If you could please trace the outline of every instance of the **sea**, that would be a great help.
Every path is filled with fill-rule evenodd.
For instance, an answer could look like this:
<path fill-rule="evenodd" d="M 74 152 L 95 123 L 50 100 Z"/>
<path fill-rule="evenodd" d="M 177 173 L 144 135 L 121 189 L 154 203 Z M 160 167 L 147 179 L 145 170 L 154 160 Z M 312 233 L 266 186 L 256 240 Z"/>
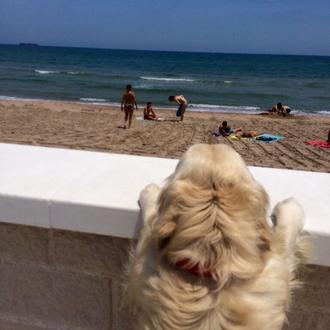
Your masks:
<path fill-rule="evenodd" d="M 0 45 L 0 99 L 49 100 L 59 100 L 106 105 L 118 106 L 126 85 L 131 84 L 136 94 L 138 104 L 143 105 L 150 100 L 156 108 L 164 108 L 173 107 L 168 100 L 169 95 L 183 94 L 189 100 L 189 111 L 229 112 L 253 114 L 270 108 L 274 104 L 280 102 L 290 106 L 294 113 L 301 114 L 330 115 L 330 56 L 261 55 L 249 54 L 207 53 L 101 49 L 38 46 Z"/>

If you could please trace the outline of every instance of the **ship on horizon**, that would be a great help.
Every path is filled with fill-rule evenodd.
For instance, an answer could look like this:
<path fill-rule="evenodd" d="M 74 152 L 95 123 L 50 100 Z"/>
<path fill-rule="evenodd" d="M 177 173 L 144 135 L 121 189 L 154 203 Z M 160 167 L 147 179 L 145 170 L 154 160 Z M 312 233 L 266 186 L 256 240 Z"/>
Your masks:
<path fill-rule="evenodd" d="M 40 46 L 36 43 L 25 43 L 21 42 L 23 43 L 19 43 L 19 46 L 26 47 L 38 47 Z"/>

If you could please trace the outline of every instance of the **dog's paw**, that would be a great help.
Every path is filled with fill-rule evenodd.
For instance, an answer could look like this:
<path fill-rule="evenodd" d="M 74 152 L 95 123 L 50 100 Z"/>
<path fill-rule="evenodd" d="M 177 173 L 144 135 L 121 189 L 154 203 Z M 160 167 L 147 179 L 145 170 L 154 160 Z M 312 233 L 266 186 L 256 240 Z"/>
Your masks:
<path fill-rule="evenodd" d="M 139 203 L 142 210 L 147 210 L 150 206 L 154 206 L 156 204 L 160 190 L 160 187 L 156 184 L 153 183 L 148 185 L 141 191 L 139 199 Z"/>
<path fill-rule="evenodd" d="M 300 204 L 293 198 L 289 198 L 278 203 L 275 207 L 272 214 L 271 218 L 274 226 L 279 227 L 288 227 L 295 228 L 299 232 L 301 232 L 304 226 L 304 213 L 302 208 Z"/>

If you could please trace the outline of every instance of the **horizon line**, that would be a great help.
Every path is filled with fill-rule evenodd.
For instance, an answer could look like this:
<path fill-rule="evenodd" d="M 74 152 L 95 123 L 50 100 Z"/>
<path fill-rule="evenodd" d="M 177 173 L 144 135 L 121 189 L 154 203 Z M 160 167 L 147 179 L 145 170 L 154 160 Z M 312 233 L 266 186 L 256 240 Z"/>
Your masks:
<path fill-rule="evenodd" d="M 0 46 L 18 46 L 25 47 L 19 44 L 26 44 L 37 45 L 34 47 L 39 47 L 62 48 L 66 48 L 89 49 L 105 50 L 122 51 L 130 51 L 153 52 L 158 52 L 181 53 L 187 53 L 210 54 L 217 54 L 240 55 L 256 55 L 279 56 L 302 56 L 309 57 L 307 56 L 313 57 L 311 56 L 318 57 L 330 57 L 330 55 L 310 54 L 286 54 L 262 53 L 246 52 L 248 53 L 240 52 L 231 52 L 209 51 L 198 51 L 176 50 L 171 50 L 149 49 L 140 49 L 118 48 L 92 47 L 84 46 L 69 46 L 51 45 L 47 45 L 29 42 L 21 42 L 17 43 L 0 43 Z M 30 48 L 27 45 L 26 48 Z"/>

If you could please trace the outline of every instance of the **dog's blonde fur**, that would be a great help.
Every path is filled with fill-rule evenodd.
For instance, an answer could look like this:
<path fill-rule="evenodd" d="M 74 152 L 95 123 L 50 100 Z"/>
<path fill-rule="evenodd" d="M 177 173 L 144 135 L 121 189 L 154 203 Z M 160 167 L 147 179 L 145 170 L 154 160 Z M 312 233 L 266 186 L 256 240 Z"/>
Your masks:
<path fill-rule="evenodd" d="M 291 199 L 278 204 L 274 209 L 272 217 L 275 225 L 271 226 L 267 221 L 268 197 L 264 189 L 254 180 L 240 156 L 231 148 L 225 145 L 195 145 L 186 152 L 163 189 L 153 184 L 145 188 L 140 197 L 144 227 L 135 251 L 131 257 L 128 273 L 127 294 L 137 316 L 137 328 L 147 330 L 214 330 L 218 329 L 235 330 L 280 330 L 286 320 L 286 313 L 289 303 L 291 290 L 295 284 L 294 278 L 297 266 L 306 256 L 305 242 L 301 234 L 303 227 L 303 214 L 299 205 Z M 178 267 L 178 261 L 187 260 L 190 266 L 211 272 L 212 277 L 197 276 Z"/>

